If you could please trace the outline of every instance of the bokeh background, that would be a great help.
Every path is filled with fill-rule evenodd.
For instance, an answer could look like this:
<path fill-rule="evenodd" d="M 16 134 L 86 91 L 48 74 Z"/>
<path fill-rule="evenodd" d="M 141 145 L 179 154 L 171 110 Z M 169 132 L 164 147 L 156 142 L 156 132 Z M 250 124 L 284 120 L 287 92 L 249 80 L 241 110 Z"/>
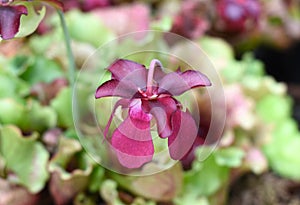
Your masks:
<path fill-rule="evenodd" d="M 206 53 L 222 81 L 227 106 L 219 111 L 227 114 L 225 126 L 220 140 L 205 142 L 213 117 L 211 111 L 211 98 L 205 91 L 198 89 L 192 93 L 197 97 L 197 102 L 189 106 L 200 111 L 199 133 L 192 148 L 182 160 L 167 170 L 148 176 L 134 176 L 119 174 L 101 166 L 101 158 L 93 159 L 90 154 L 99 152 L 93 139 L 82 144 L 74 126 L 72 108 L 71 88 L 67 70 L 70 63 L 64 47 L 64 39 L 58 15 L 51 6 L 47 6 L 45 17 L 34 33 L 26 37 L 0 41 L 0 205 L 121 205 L 125 204 L 140 205 L 293 205 L 300 205 L 300 70 L 300 2 L 296 0 L 148 0 L 141 1 L 119 0 L 63 0 L 64 12 L 77 68 L 76 74 L 81 76 L 76 83 L 80 112 L 89 113 L 95 97 L 89 91 L 95 89 L 93 82 L 101 83 L 111 77 L 104 70 L 111 61 L 132 48 L 139 47 L 173 52 L 190 59 L 191 65 L 193 60 L 198 59 L 197 53 L 191 51 L 187 42 L 191 41 Z M 93 54 L 107 43 L 126 34 L 145 30 L 160 31 L 153 35 L 142 35 L 116 43 L 113 48 L 99 56 Z M 97 102 L 97 112 L 108 117 L 98 119 L 100 126 L 105 126 L 111 110 L 111 100 Z M 91 135 L 98 132 L 91 124 L 91 116 L 85 115 L 80 129 Z M 130 56 L 137 62 L 146 64 L 158 54 Z M 175 70 L 174 63 L 171 58 L 164 58 L 162 63 Z M 201 160 L 204 153 L 211 149 L 218 142 L 213 153 L 205 160 Z M 163 32 L 171 32 L 185 38 L 166 38 Z M 102 79 L 92 72 L 101 70 Z M 82 67 L 87 68 L 90 72 L 80 73 Z"/>

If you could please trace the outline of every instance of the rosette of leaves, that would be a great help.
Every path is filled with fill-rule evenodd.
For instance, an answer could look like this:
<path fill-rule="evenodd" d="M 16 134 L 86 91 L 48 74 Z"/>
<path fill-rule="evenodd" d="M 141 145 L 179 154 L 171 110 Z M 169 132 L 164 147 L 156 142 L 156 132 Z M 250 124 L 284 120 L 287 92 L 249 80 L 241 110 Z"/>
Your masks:
<path fill-rule="evenodd" d="M 57 151 L 50 161 L 49 166 L 49 170 L 51 174 L 49 185 L 51 194 L 55 202 L 60 205 L 67 204 L 75 199 L 81 193 L 83 193 L 88 190 L 91 192 L 96 192 L 99 190 L 102 180 L 104 172 L 104 169 L 100 167 L 95 167 L 92 161 L 86 154 L 82 149 L 81 145 L 77 140 L 64 137 L 62 137 L 59 142 Z"/>
<path fill-rule="evenodd" d="M 114 180 L 115 182 L 105 182 L 111 185 L 103 184 L 104 187 L 107 186 L 113 187 L 116 181 L 120 188 L 124 189 L 134 195 L 140 197 L 150 200 L 165 202 L 171 201 L 181 192 L 183 184 L 183 171 L 180 164 L 176 164 L 171 168 L 164 171 L 147 176 L 127 176 L 121 175 L 114 173 L 109 173 L 110 178 Z M 101 195 L 109 201 L 117 200 L 115 197 L 108 198 L 105 190 L 100 191 Z M 105 188 L 108 189 L 108 187 Z"/>
<path fill-rule="evenodd" d="M 220 71 L 224 84 L 235 84 L 239 86 L 245 96 L 255 102 L 251 111 L 255 118 L 255 121 L 260 124 L 253 127 L 254 129 L 248 131 L 240 128 L 236 133 L 239 139 L 238 143 L 244 146 L 250 143 L 250 139 L 254 143 L 252 148 L 258 148 L 262 151 L 258 158 L 256 151 L 252 152 L 249 157 L 254 167 L 251 169 L 257 169 L 257 162 L 260 161 L 261 165 L 266 166 L 265 162 L 261 161 L 261 157 L 265 157 L 270 166 L 274 171 L 283 176 L 294 179 L 299 179 L 299 164 L 298 152 L 299 140 L 299 132 L 296 121 L 291 117 L 292 111 L 292 101 L 286 91 L 286 86 L 282 83 L 277 82 L 270 76 L 265 75 L 262 63 L 254 59 L 249 54 L 245 55 L 241 62 L 234 60 L 231 50 L 228 45 L 224 47 L 224 44 L 217 40 L 209 38 L 204 38 L 200 43 L 216 63 L 217 67 Z M 224 49 L 219 49 L 219 52 L 214 52 L 211 48 L 214 44 L 223 45 Z M 223 50 L 226 54 L 222 57 L 219 55 Z M 256 157 L 253 159 L 253 153 Z"/>
<path fill-rule="evenodd" d="M 49 175 L 47 168 L 48 158 L 49 160 L 49 154 L 41 142 L 38 141 L 38 133 L 35 132 L 28 136 L 23 136 L 20 129 L 11 125 L 1 126 L 0 139 L 1 143 L 0 146 L 0 155 L 4 162 L 4 166 L 2 171 L 5 178 L 11 185 L 16 184 L 24 186 L 31 193 L 37 193 L 43 189 L 48 179 Z"/>

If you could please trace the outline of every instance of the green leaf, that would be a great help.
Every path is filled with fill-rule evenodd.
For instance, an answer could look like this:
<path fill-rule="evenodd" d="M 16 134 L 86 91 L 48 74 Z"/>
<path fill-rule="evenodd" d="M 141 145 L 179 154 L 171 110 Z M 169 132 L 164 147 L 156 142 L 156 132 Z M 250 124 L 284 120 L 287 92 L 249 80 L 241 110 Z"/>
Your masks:
<path fill-rule="evenodd" d="M 264 147 L 264 151 L 269 161 L 270 165 L 274 171 L 281 175 L 281 176 L 296 180 L 300 180 L 300 157 L 299 159 L 300 153 L 300 135 L 292 137 L 285 139 L 287 140 L 282 140 L 278 142 L 277 141 L 273 141 L 273 143 L 268 144 Z"/>
<path fill-rule="evenodd" d="M 215 156 L 211 155 L 205 161 L 201 162 L 194 161 L 193 170 L 190 171 L 185 173 L 184 184 L 184 193 L 194 192 L 194 195 L 198 197 L 203 196 L 209 196 L 213 194 L 224 185 L 224 184 L 227 180 L 229 175 L 229 168 L 226 166 L 222 166 L 218 164 L 217 164 Z"/>
<path fill-rule="evenodd" d="M 101 196 L 107 204 L 118 205 L 124 205 L 121 201 L 118 196 L 117 185 L 117 183 L 115 181 L 108 179 L 104 181 L 99 191 Z"/>
<path fill-rule="evenodd" d="M 81 144 L 76 140 L 63 137 L 60 140 L 57 152 L 50 162 L 49 165 L 49 170 L 51 174 L 50 186 L 50 190 L 52 195 L 55 200 L 56 204 L 66 204 L 78 194 L 88 188 L 90 177 L 91 173 L 92 175 L 93 165 L 91 160 L 82 150 Z"/>
<path fill-rule="evenodd" d="M 18 125 L 21 123 L 23 115 L 24 115 L 24 106 L 20 103 L 16 102 L 14 99 L 8 98 L 3 98 L 5 99 L 0 99 L 0 108 L 1 106 L 0 113 L 0 122 L 4 124 L 11 124 Z"/>
<path fill-rule="evenodd" d="M 27 15 L 23 15 L 21 16 L 19 32 L 17 33 L 15 37 L 22 37 L 27 36 L 34 32 L 37 28 L 40 23 L 44 17 L 46 13 L 46 7 L 43 7 L 38 11 L 35 10 L 33 3 L 29 2 L 23 2 L 18 4 L 26 6 L 28 13 Z"/>
<path fill-rule="evenodd" d="M 209 201 L 206 197 L 200 196 L 199 196 L 194 192 L 188 192 L 190 193 L 185 193 L 182 197 L 176 198 L 174 201 L 176 205 L 195 205 L 193 204 L 202 205 L 210 205 Z"/>
<path fill-rule="evenodd" d="M 227 66 L 222 69 L 221 72 L 222 78 L 226 81 L 224 82 L 231 83 L 238 82 L 243 77 L 244 71 L 242 68 L 242 64 L 239 62 L 235 61 L 232 61 L 228 62 Z"/>
<path fill-rule="evenodd" d="M 40 105 L 37 101 L 33 100 L 27 100 L 25 105 L 22 103 L 10 98 L 0 99 L 0 105 L 2 109 L 0 111 L 0 122 L 4 124 L 13 124 L 19 126 L 24 132 L 28 132 L 37 131 L 41 132 L 49 128 L 53 128 L 56 124 L 57 116 L 54 110 L 50 107 L 44 107 Z"/>
<path fill-rule="evenodd" d="M 10 71 L 16 75 L 20 75 L 24 72 L 25 72 L 28 66 L 33 63 L 32 62 L 33 58 L 27 57 L 29 56 L 21 55 L 17 55 L 8 62 L 10 62 L 8 68 L 9 66 L 9 71 Z"/>
<path fill-rule="evenodd" d="M 23 81 L 12 74 L 7 72 L 1 72 L 3 70 L 0 70 L 0 94 L 0 98 L 10 97 L 16 99 L 20 96 L 23 95 L 25 95 L 29 93 L 29 86 Z"/>
<path fill-rule="evenodd" d="M 139 196 L 158 201 L 168 201 L 172 199 L 178 195 L 182 188 L 183 172 L 181 167 L 179 163 L 169 169 L 152 175 L 146 176 L 125 176 L 114 173 L 111 173 L 110 177 L 119 183 L 121 187 Z M 156 185 L 160 184 L 160 186 Z"/>
<path fill-rule="evenodd" d="M 100 166 L 96 166 L 91 174 L 90 178 L 90 182 L 89 187 L 90 192 L 94 193 L 94 192 L 98 191 L 104 179 L 104 176 L 105 172 L 104 168 Z"/>
<path fill-rule="evenodd" d="M 55 127 L 57 120 L 57 115 L 54 110 L 50 107 L 45 107 L 41 105 L 37 101 L 33 100 L 28 100 L 25 105 L 22 117 L 22 119 L 19 124 L 18 124 L 21 129 L 26 132 L 37 131 L 41 132 L 49 128 L 51 128 Z"/>
<path fill-rule="evenodd" d="M 233 60 L 234 58 L 234 54 L 233 50 L 228 43 L 220 38 L 216 38 L 205 36 L 206 37 L 202 37 L 199 42 L 202 49 L 207 53 L 210 58 L 222 60 L 223 59 L 229 60 Z"/>
<path fill-rule="evenodd" d="M 258 77 L 262 77 L 265 73 L 264 68 L 264 66 L 262 62 L 254 58 L 254 57 L 252 53 L 246 53 L 243 57 L 242 62 L 245 68 L 245 74 L 249 76 L 249 75 Z"/>
<path fill-rule="evenodd" d="M 56 79 L 57 78 L 64 76 L 64 74 L 61 68 L 55 61 L 51 60 L 48 59 L 42 56 L 34 56 L 36 57 L 31 57 L 31 64 L 29 64 L 26 70 L 20 76 L 21 78 L 25 80 L 31 84 L 34 84 L 40 82 L 45 82 L 49 83 Z"/>
<path fill-rule="evenodd" d="M 215 152 L 215 158 L 218 165 L 232 167 L 237 167 L 241 166 L 243 157 L 245 156 L 245 154 L 243 150 L 239 148 L 233 147 L 228 147 L 230 148 L 221 149 Z"/>
<path fill-rule="evenodd" d="M 51 107 L 57 112 L 58 118 L 58 124 L 59 126 L 67 128 L 68 127 L 73 127 L 73 123 L 72 106 L 72 99 L 71 90 L 68 86 L 60 91 L 56 97 L 56 98 L 51 101 Z"/>
<path fill-rule="evenodd" d="M 275 128 L 272 133 L 273 135 L 273 141 L 282 142 L 280 141 L 288 140 L 288 138 L 296 137 L 295 136 L 299 134 L 298 126 L 297 122 L 293 119 L 286 119 L 286 120 L 282 122 L 278 125 Z"/>
<path fill-rule="evenodd" d="M 150 29 L 163 31 L 167 32 L 170 31 L 172 27 L 173 21 L 171 16 L 163 16 L 162 18 L 156 21 L 152 21 L 150 27 L 152 28 Z"/>
<path fill-rule="evenodd" d="M 271 95 L 267 95 L 257 102 L 256 111 L 265 122 L 271 122 L 277 124 L 278 124 L 285 120 L 291 116 L 291 100 L 287 96 Z"/>
<path fill-rule="evenodd" d="M 298 130 L 298 126 L 294 119 L 287 119 L 279 123 L 278 123 L 272 133 L 272 137 L 270 142 L 266 144 L 263 148 L 263 150 L 267 158 L 271 168 L 276 172 L 282 176 L 293 179 L 300 180 L 300 157 L 299 159 L 300 151 L 300 134 Z"/>
<path fill-rule="evenodd" d="M 84 13 L 77 10 L 69 11 L 66 15 L 66 19 L 70 35 L 75 40 L 89 43 L 95 46 L 99 46 L 108 41 L 112 40 L 115 36 L 114 34 L 103 25 L 102 24 L 98 17 L 94 14 L 88 13 Z M 87 21 L 88 23 L 89 26 L 87 26 Z"/>
<path fill-rule="evenodd" d="M 47 180 L 49 176 L 47 170 L 47 165 L 49 157 L 49 153 L 47 151 L 40 142 L 36 142 L 37 135 L 36 133 L 30 136 L 23 137 L 20 130 L 16 127 L 12 126 L 5 126 L 1 128 L 0 140 L 1 142 L 0 147 L 1 153 L 3 157 L 6 162 L 7 169 L 15 173 L 17 176 L 10 179 L 13 182 L 25 186 L 32 193 L 37 193 L 43 189 Z"/>

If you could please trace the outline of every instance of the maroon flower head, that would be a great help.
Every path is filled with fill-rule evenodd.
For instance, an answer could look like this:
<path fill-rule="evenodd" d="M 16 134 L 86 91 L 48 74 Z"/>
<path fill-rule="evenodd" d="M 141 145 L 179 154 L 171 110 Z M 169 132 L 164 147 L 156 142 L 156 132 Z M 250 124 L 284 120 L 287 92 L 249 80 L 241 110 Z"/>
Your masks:
<path fill-rule="evenodd" d="M 31 2 L 32 5 L 36 5 L 35 4 L 39 5 L 43 3 L 49 4 L 57 9 L 63 10 L 63 4 L 58 0 L 41 0 L 37 1 L 29 0 L 0 0 L 0 37 L 5 40 L 14 38 L 15 36 L 19 31 L 20 26 L 20 22 L 22 15 L 28 15 L 28 10 L 25 5 L 17 5 L 17 3 L 26 2 Z"/>
<path fill-rule="evenodd" d="M 12 2 L 10 1 L 0 0 L 0 37 L 3 39 L 10 39 L 14 37 L 19 30 L 20 22 L 21 15 L 27 15 L 27 9 L 25 6 L 21 5 L 8 5 Z"/>
<path fill-rule="evenodd" d="M 260 4 L 258 0 L 217 0 L 217 12 L 219 16 L 221 21 L 223 22 L 224 26 L 223 30 L 230 32 L 242 32 L 251 28 L 256 25 L 257 22 L 260 15 L 261 10 L 260 8 Z"/>
<path fill-rule="evenodd" d="M 172 159 L 177 160 L 181 159 L 190 149 L 197 135 L 198 129 L 193 119 L 188 110 L 183 111 L 180 102 L 173 97 L 181 94 L 195 87 L 212 85 L 209 80 L 205 75 L 197 71 L 190 70 L 182 72 L 178 69 L 176 72 L 166 73 L 162 70 L 162 64 L 157 60 L 152 60 L 148 70 L 145 66 L 129 60 L 119 59 L 109 66 L 108 70 L 112 73 L 112 79 L 99 86 L 95 94 L 95 98 L 100 98 L 110 96 L 122 97 L 116 104 L 111 115 L 104 132 L 104 136 L 106 137 L 116 109 L 120 106 L 123 108 L 128 108 L 128 115 L 125 119 L 113 132 L 110 143 L 115 150 L 120 163 L 124 166 L 130 168 L 137 168 L 152 160 L 154 152 L 154 147 L 150 130 L 151 120 L 155 120 L 159 137 L 168 139 L 169 152 Z"/>

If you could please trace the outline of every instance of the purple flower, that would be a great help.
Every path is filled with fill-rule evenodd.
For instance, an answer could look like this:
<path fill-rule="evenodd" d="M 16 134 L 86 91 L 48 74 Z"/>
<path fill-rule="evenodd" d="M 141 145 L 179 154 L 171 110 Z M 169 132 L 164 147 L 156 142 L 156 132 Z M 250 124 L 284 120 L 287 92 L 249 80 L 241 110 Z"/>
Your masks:
<path fill-rule="evenodd" d="M 22 5 L 16 5 L 15 2 L 26 2 L 26 0 L 16 0 L 14 3 L 14 0 L 0 0 L 0 37 L 5 40 L 14 38 L 17 33 L 18 33 L 20 25 L 20 20 L 22 15 L 27 15 L 28 13 L 26 6 Z M 62 9 L 62 3 L 56 0 L 41 0 L 38 2 L 42 2 L 47 3 L 59 9 Z M 32 1 L 28 0 L 27 1 L 34 3 L 36 3 Z"/>
<path fill-rule="evenodd" d="M 209 79 L 198 71 L 188 70 L 182 73 L 179 68 L 176 72 L 166 73 L 163 72 L 161 63 L 157 60 L 152 60 L 148 70 L 145 66 L 129 60 L 119 59 L 109 66 L 108 70 L 112 73 L 112 79 L 99 86 L 95 94 L 95 98 L 100 98 L 110 96 L 122 97 L 116 104 L 105 129 L 104 136 L 106 137 L 115 112 L 118 107 L 128 108 L 128 114 L 124 121 L 116 128 L 112 134 L 110 143 L 115 150 L 120 163 L 124 166 L 130 168 L 137 168 L 152 160 L 154 152 L 154 148 L 150 131 L 151 125 L 151 121 L 155 120 L 159 137 L 162 138 L 168 138 L 168 142 L 169 152 L 172 159 L 177 160 L 181 159 L 190 149 L 197 135 L 198 129 L 193 119 L 188 110 L 183 111 L 180 102 L 173 97 L 181 94 L 195 87 L 211 85 Z"/>
<path fill-rule="evenodd" d="M 261 11 L 261 6 L 258 0 L 218 0 L 217 3 L 217 12 L 219 16 L 223 26 L 225 26 L 222 30 L 230 32 L 242 32 L 249 29 L 254 27 L 256 24 L 260 15 Z"/>
<path fill-rule="evenodd" d="M 21 5 L 9 5 L 10 1 L 0 0 L 0 37 L 4 39 L 10 39 L 14 37 L 19 30 L 20 22 L 21 15 L 27 15 L 27 9 L 25 6 Z"/>

